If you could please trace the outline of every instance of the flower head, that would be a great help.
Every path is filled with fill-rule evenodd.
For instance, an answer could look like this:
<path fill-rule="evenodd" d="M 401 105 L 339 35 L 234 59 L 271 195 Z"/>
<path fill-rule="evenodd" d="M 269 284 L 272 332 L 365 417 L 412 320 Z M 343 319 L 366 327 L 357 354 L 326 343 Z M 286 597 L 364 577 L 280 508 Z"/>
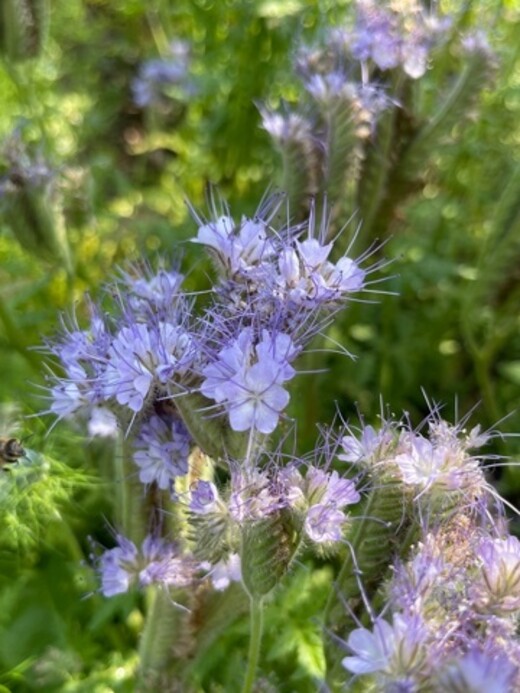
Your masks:
<path fill-rule="evenodd" d="M 281 385 L 293 377 L 295 372 L 290 363 L 296 356 L 298 352 L 289 336 L 284 334 L 270 334 L 264 330 L 261 340 L 255 344 L 253 331 L 249 328 L 240 332 L 232 342 L 217 353 L 216 359 L 202 370 L 204 378 L 201 387 L 202 394 L 218 403 L 223 405 L 228 414 L 231 428 L 236 431 L 255 429 L 262 433 L 271 433 L 277 426 L 281 413 L 289 401 L 289 394 Z"/>
<path fill-rule="evenodd" d="M 193 559 L 186 555 L 182 556 L 178 553 L 177 546 L 157 537 L 147 536 L 138 550 L 135 544 L 121 535 L 117 535 L 117 546 L 104 552 L 98 559 L 97 567 L 101 577 L 101 592 L 108 597 L 128 591 L 131 586 L 144 587 L 153 583 L 165 586 L 178 587 L 184 587 L 194 582 L 196 574 L 200 567 Z"/>
<path fill-rule="evenodd" d="M 157 483 L 158 488 L 171 490 L 175 477 L 187 474 L 188 470 L 188 457 L 190 452 L 191 438 L 181 419 L 173 419 L 167 422 L 158 416 L 154 415 L 143 423 L 133 442 L 134 448 L 133 458 L 139 469 L 139 478 L 144 484 Z"/>

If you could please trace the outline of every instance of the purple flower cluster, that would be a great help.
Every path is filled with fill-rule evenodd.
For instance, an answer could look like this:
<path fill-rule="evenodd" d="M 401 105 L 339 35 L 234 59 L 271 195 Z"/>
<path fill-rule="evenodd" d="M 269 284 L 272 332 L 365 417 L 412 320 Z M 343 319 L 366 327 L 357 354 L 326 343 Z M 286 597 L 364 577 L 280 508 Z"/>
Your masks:
<path fill-rule="evenodd" d="M 157 537 L 147 536 L 139 550 L 133 542 L 118 534 L 116 547 L 105 551 L 97 560 L 97 565 L 101 580 L 101 591 L 104 596 L 109 597 L 126 592 L 133 586 L 143 587 L 153 584 L 175 588 L 186 587 L 194 583 L 201 569 L 200 565 L 186 554 L 180 555 L 177 546 Z"/>
<path fill-rule="evenodd" d="M 357 0 L 356 6 L 357 14 L 354 31 L 345 32 L 346 43 L 355 59 L 365 62 L 372 61 L 379 69 L 384 71 L 400 67 L 410 78 L 417 79 L 424 74 L 428 66 L 428 57 L 433 46 L 450 25 L 449 19 L 441 19 L 432 14 L 427 14 L 420 2 L 409 2 L 393 3 L 391 7 L 372 0 Z"/>
<path fill-rule="evenodd" d="M 128 301 L 120 306 L 119 318 L 103 316 L 95 306 L 88 304 L 91 325 L 84 331 L 75 324 L 72 329 L 65 329 L 62 338 L 50 346 L 51 353 L 57 357 L 65 376 L 54 378 L 55 383 L 51 388 L 51 412 L 64 419 L 79 414 L 91 416 L 93 407 L 102 407 L 112 410 L 122 423 L 132 421 L 138 413 L 149 410 L 155 401 L 168 395 L 170 384 L 184 382 L 195 359 L 195 346 L 186 324 L 190 308 L 185 298 L 173 292 L 179 285 L 178 275 L 162 274 L 153 286 L 142 277 L 135 281 L 135 294 L 127 276 Z"/>
<path fill-rule="evenodd" d="M 144 422 L 133 441 L 134 451 L 133 458 L 139 469 L 139 479 L 145 484 L 156 483 L 159 488 L 165 490 L 173 490 L 174 477 L 187 475 L 188 471 L 188 461 L 192 440 L 182 421 L 176 418 L 172 418 L 167 422 L 165 416 L 161 417 L 154 415 Z"/>
<path fill-rule="evenodd" d="M 213 533 L 213 543 L 223 542 L 227 551 L 239 550 L 241 533 L 244 528 L 276 516 L 282 511 L 291 519 L 291 525 L 314 547 L 332 547 L 342 541 L 344 530 L 349 520 L 345 510 L 346 506 L 358 503 L 361 497 L 353 480 L 339 477 L 337 472 L 328 472 L 310 465 L 304 477 L 294 465 L 266 471 L 254 470 L 237 470 L 232 473 L 229 486 L 220 494 L 213 482 L 200 481 L 191 489 L 189 507 L 192 514 L 198 520 L 197 524 L 202 536 L 202 542 L 207 546 L 209 533 Z"/>
<path fill-rule="evenodd" d="M 358 675 L 372 674 L 380 686 L 396 685 L 404 680 L 410 681 L 413 690 L 453 690 L 487 691 L 491 689 L 506 692 L 516 690 L 520 682 L 520 646 L 514 635 L 520 608 L 520 542 L 514 537 L 496 537 L 497 528 L 491 522 L 486 526 L 483 518 L 469 517 L 461 512 L 442 527 L 427 534 L 408 560 L 397 564 L 387 589 L 391 600 L 388 606 L 393 613 L 393 627 L 384 619 L 377 619 L 372 630 L 359 627 L 348 636 L 347 646 L 353 654 L 343 660 L 344 668 Z M 493 671 L 497 678 L 496 689 L 489 684 Z M 500 661 L 500 672 L 495 668 Z"/>
<path fill-rule="evenodd" d="M 342 460 L 361 466 L 373 480 L 401 485 L 404 497 L 408 493 L 418 539 L 409 556 L 396 562 L 383 590 L 390 599 L 384 611 L 394 617 L 391 625 L 388 617 L 376 619 L 372 629 L 358 628 L 351 632 L 345 644 L 352 654 L 342 661 L 346 670 L 383 690 L 464 690 L 487 691 L 492 677 L 496 675 L 496 691 L 511 692 L 520 686 L 520 645 L 515 635 L 520 608 L 520 541 L 507 533 L 504 521 L 495 512 L 501 501 L 486 481 L 480 462 L 470 451 L 485 444 L 490 437 L 477 427 L 466 430 L 467 419 L 455 427 L 442 420 L 434 408 L 427 421 L 428 436 L 412 428 L 407 420 L 385 422 L 379 431 L 367 425 L 355 436 L 351 429 L 341 438 Z"/>
<path fill-rule="evenodd" d="M 262 215 L 235 224 L 229 214 L 200 225 L 195 242 L 204 246 L 216 261 L 220 276 L 213 293 L 213 301 L 198 318 L 194 314 L 194 303 L 182 293 L 182 275 L 175 270 L 125 272 L 110 294 L 118 296 L 116 315 L 109 316 L 89 303 L 90 326 L 82 330 L 74 320 L 72 329 L 64 328 L 62 337 L 49 347 L 65 375 L 52 378 L 50 411 L 63 419 L 79 415 L 95 419 L 92 430 L 106 431 L 107 417 L 102 424 L 98 408 L 114 414 L 121 427 L 128 432 L 134 424 L 148 422 L 145 444 L 151 444 L 150 430 L 156 435 L 155 453 L 145 453 L 141 440 L 138 459 L 143 480 L 159 475 L 163 486 L 167 481 L 150 458 L 164 459 L 164 436 L 159 435 L 159 421 L 149 422 L 163 400 L 199 391 L 208 401 L 207 410 L 216 409 L 210 416 L 225 414 L 233 431 L 257 431 L 263 434 L 273 433 L 290 399 L 285 384 L 297 374 L 292 364 L 312 338 L 351 295 L 364 289 L 366 272 L 347 255 L 334 262 L 329 259 L 333 243 L 325 243 L 326 224 L 317 230 L 313 217 L 307 226 L 274 228 L 271 223 L 281 201 L 269 200 Z M 176 443 L 172 438 L 168 442 L 172 450 Z M 170 460 L 170 471 L 178 464 Z"/>
<path fill-rule="evenodd" d="M 490 492 L 479 458 L 469 454 L 471 450 L 484 444 L 488 437 L 479 433 L 478 426 L 467 433 L 462 427 L 448 424 L 433 413 L 428 419 L 429 437 L 417 430 L 412 429 L 408 421 L 388 421 L 379 432 L 370 426 L 363 427 L 356 437 L 350 429 L 340 442 L 344 452 L 337 456 L 341 460 L 357 464 L 377 475 L 402 483 L 404 491 L 411 493 L 415 501 L 422 499 L 430 509 L 446 507 L 450 498 L 464 499 L 467 503 L 476 505 Z"/>
<path fill-rule="evenodd" d="M 206 362 L 199 371 L 202 380 L 200 392 L 227 414 L 231 428 L 235 431 L 255 430 L 265 434 L 273 433 L 289 400 L 289 394 L 283 385 L 296 375 L 292 363 L 313 337 L 350 296 L 364 289 L 366 273 L 357 262 L 346 256 L 333 263 L 329 258 L 334 244 L 325 241 L 328 229 L 325 221 L 318 229 L 313 214 L 307 225 L 273 228 L 272 221 L 281 204 L 280 198 L 272 198 L 254 219 L 244 218 L 237 224 L 228 214 L 218 215 L 210 223 L 199 219 L 200 227 L 194 242 L 204 245 L 214 260 L 220 277 L 214 289 L 215 302 L 202 317 L 199 343 Z"/>
<path fill-rule="evenodd" d="M 325 218 L 320 225 L 312 213 L 308 224 L 277 229 L 270 226 L 270 222 L 282 202 L 275 198 L 266 205 L 264 214 L 253 219 L 243 218 L 238 225 L 230 216 L 222 216 L 214 221 L 201 225 L 195 242 L 206 246 L 215 259 L 222 278 L 219 290 L 228 298 L 232 296 L 238 308 L 243 312 L 253 309 L 256 314 L 270 313 L 276 316 L 278 325 L 290 324 L 296 315 L 300 323 L 304 324 L 308 313 L 323 309 L 331 310 L 365 287 L 366 271 L 355 261 L 345 255 L 334 264 L 329 258 L 334 244 L 326 241 L 329 229 Z"/>
<path fill-rule="evenodd" d="M 145 60 L 140 66 L 138 75 L 133 81 L 132 86 L 133 98 L 136 105 L 142 108 L 147 107 L 165 107 L 172 98 L 178 98 L 194 89 L 190 83 L 188 73 L 190 62 L 190 46 L 184 41 L 174 41 L 170 46 L 170 56 L 163 58 Z"/>

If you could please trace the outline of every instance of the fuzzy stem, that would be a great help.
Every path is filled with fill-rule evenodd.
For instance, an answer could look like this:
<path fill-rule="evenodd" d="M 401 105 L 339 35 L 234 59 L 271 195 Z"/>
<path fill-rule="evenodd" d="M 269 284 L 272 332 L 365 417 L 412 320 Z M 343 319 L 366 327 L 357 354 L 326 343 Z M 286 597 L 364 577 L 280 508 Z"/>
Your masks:
<path fill-rule="evenodd" d="M 127 438 L 123 439 L 120 437 L 116 446 L 114 457 L 115 474 L 116 520 L 118 529 L 130 540 L 138 544 L 143 540 L 146 533 L 146 526 L 143 512 L 144 508 L 144 493 L 142 484 L 138 480 L 135 464 L 132 459 L 133 450 L 131 440 Z"/>
<path fill-rule="evenodd" d="M 262 598 L 257 599 L 251 596 L 250 605 L 250 624 L 251 628 L 247 670 L 246 675 L 242 689 L 242 693 L 252 693 L 254 682 L 259 659 L 263 629 L 263 602 Z"/>
<path fill-rule="evenodd" d="M 170 594 L 163 588 L 150 588 L 148 595 L 148 608 L 145 623 L 139 645 L 139 665 L 141 690 L 149 689 L 155 690 L 154 686 L 164 683 L 167 674 L 166 670 L 171 661 L 171 653 L 175 641 L 173 636 L 179 629 L 177 628 L 180 611 L 172 602 Z"/>

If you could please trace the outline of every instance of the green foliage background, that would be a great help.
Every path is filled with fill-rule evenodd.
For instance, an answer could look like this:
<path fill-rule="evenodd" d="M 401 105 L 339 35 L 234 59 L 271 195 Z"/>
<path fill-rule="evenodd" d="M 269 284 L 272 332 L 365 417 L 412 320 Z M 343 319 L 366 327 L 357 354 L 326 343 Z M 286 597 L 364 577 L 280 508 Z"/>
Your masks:
<path fill-rule="evenodd" d="M 182 257 L 190 289 L 209 287 L 209 269 L 187 240 L 196 230 L 184 200 L 203 210 L 208 183 L 216 185 L 236 216 L 253 213 L 267 188 L 281 183 L 280 160 L 260 122 L 257 104 L 297 103 L 302 91 L 290 68 L 296 42 L 317 40 L 326 27 L 343 22 L 350 2 L 283 0 L 178 0 L 69 0 L 46 9 L 43 48 L 35 57 L 0 62 L 0 137 L 5 140 L 16 130 L 32 154 L 44 157 L 54 169 L 63 201 L 62 213 L 74 269 L 58 258 L 19 244 L 21 229 L 6 212 L 0 218 L 0 330 L 2 434 L 20 436 L 31 451 L 27 459 L 0 475 L 0 691 L 132 691 L 138 635 L 142 622 L 142 596 L 131 594 L 105 601 L 97 594 L 87 538 L 111 546 L 111 450 L 98 441 L 85 442 L 81 431 L 61 423 L 49 433 L 52 419 L 42 415 L 43 356 L 32 348 L 56 333 L 60 312 L 75 309 L 81 318 L 85 291 L 97 296 L 101 285 L 117 268 L 135 260 Z M 383 255 L 393 261 L 381 272 L 388 277 L 375 301 L 352 304 L 330 335 L 358 357 L 355 362 L 334 354 L 325 356 L 327 373 L 302 377 L 294 413 L 305 418 L 301 430 L 301 449 L 311 448 L 316 422 L 330 422 L 338 407 L 345 419 L 377 421 L 383 400 L 393 412 L 407 411 L 418 424 L 432 401 L 443 403 L 446 417 L 451 420 L 478 405 L 470 422 L 504 431 L 490 452 L 518 459 L 520 420 L 517 410 L 520 391 L 520 48 L 519 13 L 515 1 L 475 0 L 469 4 L 468 25 L 486 27 L 500 63 L 494 79 L 480 94 L 473 115 L 455 124 L 449 135 L 423 164 L 420 187 L 389 224 Z M 263 663 L 265 690 L 313 691 L 323 668 L 318 620 L 329 578 L 327 569 L 299 566 L 268 608 Z M 194 93 L 179 97 L 171 108 L 150 113 L 133 105 L 131 87 L 141 61 L 163 55 L 170 40 L 185 39 L 191 46 Z M 192 664 L 201 690 L 234 690 L 247 648 L 247 622 L 239 619 L 213 645 L 210 654 Z M 496 477 L 501 493 L 519 507 L 520 476 L 513 464 Z M 362 229 L 355 247 L 359 254 L 365 249 Z M 434 94 L 437 84 L 427 75 L 427 84 Z M 447 12 L 461 4 L 446 2 Z"/>

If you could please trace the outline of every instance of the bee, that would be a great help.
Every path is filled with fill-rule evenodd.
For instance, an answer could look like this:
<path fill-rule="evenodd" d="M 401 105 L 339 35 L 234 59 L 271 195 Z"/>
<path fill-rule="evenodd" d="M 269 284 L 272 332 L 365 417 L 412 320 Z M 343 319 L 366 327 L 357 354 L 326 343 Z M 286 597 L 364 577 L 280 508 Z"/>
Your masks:
<path fill-rule="evenodd" d="M 25 456 L 25 451 L 20 442 L 17 438 L 0 437 L 0 469 L 4 467 L 4 465 L 14 463 L 20 458 Z"/>

